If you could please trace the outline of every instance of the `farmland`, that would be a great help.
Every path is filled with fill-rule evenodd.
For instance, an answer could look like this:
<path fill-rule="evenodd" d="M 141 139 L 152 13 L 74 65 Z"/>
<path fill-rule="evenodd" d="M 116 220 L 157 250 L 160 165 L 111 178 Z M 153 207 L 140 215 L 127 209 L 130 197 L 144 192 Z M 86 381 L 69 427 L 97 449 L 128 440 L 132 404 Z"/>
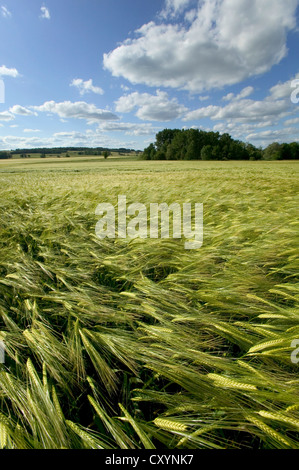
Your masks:
<path fill-rule="evenodd" d="M 0 271 L 0 339 L 5 345 L 5 363 L 0 365 L 0 444 L 2 448 L 49 449 L 72 448 L 117 449 L 156 449 L 299 448 L 299 364 L 291 360 L 294 341 L 299 340 L 298 273 L 298 162 L 141 161 L 127 158 L 79 157 L 66 158 L 56 158 L 0 161 L 1 206 Z M 97 204 L 107 202 L 116 205 L 118 195 L 126 195 L 128 203 L 204 203 L 204 244 L 199 250 L 185 250 L 182 239 L 98 239 L 95 234 Z"/>

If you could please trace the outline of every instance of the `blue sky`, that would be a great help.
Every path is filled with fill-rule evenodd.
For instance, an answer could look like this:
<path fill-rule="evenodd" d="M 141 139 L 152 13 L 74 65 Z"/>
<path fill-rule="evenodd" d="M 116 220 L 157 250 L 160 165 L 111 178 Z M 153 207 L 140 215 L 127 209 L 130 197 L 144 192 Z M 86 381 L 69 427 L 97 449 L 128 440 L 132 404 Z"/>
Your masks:
<path fill-rule="evenodd" d="M 263 147 L 274 141 L 281 142 L 298 141 L 299 119 L 296 89 L 299 97 L 298 24 L 298 0 L 48 0 L 44 3 L 38 0 L 0 0 L 0 149 L 64 146 L 86 146 L 121 147 L 142 149 L 155 139 L 155 134 L 165 128 L 196 128 L 229 133 L 235 138 Z"/>

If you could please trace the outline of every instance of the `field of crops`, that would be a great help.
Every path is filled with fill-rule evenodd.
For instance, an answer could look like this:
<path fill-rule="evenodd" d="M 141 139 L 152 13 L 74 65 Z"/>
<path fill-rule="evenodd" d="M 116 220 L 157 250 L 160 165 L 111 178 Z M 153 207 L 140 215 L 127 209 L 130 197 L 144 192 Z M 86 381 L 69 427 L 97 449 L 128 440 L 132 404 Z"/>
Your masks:
<path fill-rule="evenodd" d="M 166 449 L 299 448 L 299 363 L 291 360 L 295 339 L 299 346 L 298 230 L 298 162 L 174 162 L 112 161 L 88 157 L 80 159 L 13 160 L 0 162 L 1 219 L 0 232 L 0 339 L 5 345 L 5 363 L 0 365 L 0 448 L 77 449 Z M 95 234 L 97 204 L 107 202 L 117 205 L 117 195 L 126 195 L 128 203 L 204 203 L 204 244 L 199 250 L 185 250 L 183 239 L 98 239 Z"/>

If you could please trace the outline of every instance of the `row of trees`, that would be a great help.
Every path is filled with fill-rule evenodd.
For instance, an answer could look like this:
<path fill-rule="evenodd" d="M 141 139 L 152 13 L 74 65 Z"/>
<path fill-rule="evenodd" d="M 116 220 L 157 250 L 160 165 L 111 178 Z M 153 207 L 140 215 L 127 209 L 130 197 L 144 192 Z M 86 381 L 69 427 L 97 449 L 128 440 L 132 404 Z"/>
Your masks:
<path fill-rule="evenodd" d="M 295 159 L 299 158 L 299 143 L 285 144 L 280 144 L 276 143 L 272 144 L 264 150 L 249 143 L 245 143 L 239 140 L 235 140 L 227 133 L 221 135 L 217 132 L 207 132 L 196 129 L 181 130 L 177 129 L 166 129 L 156 134 L 156 142 L 149 145 L 143 152 L 143 158 L 147 160 L 257 160 L 266 159 L 270 160 Z"/>
<path fill-rule="evenodd" d="M 13 156 L 14 155 L 29 154 L 40 154 L 55 155 L 64 154 L 70 152 L 75 152 L 79 155 L 103 155 L 103 152 L 107 151 L 110 152 L 122 152 L 127 154 L 137 152 L 133 149 L 120 148 L 114 149 L 109 149 L 105 147 L 54 147 L 52 148 L 45 148 L 23 149 L 17 149 L 11 152 Z"/>
<path fill-rule="evenodd" d="M 120 154 L 118 155 L 137 154 L 142 154 L 142 150 L 137 150 L 122 148 L 114 149 L 100 148 L 64 147 L 59 148 L 46 148 L 24 149 L 18 149 L 11 151 L 0 151 L 0 159 L 9 159 L 15 156 L 21 158 L 30 158 L 31 155 L 35 155 L 39 154 L 40 158 L 43 158 L 56 156 L 59 158 L 63 156 L 70 157 L 70 152 L 74 152 L 74 155 L 84 156 L 93 155 L 103 156 L 106 159 L 113 154 L 112 152 Z"/>
<path fill-rule="evenodd" d="M 285 143 L 281 144 L 275 142 L 269 145 L 263 152 L 263 158 L 266 160 L 295 160 L 299 159 L 299 143 L 295 142 L 289 144 Z"/>
<path fill-rule="evenodd" d="M 12 158 L 12 154 L 10 152 L 4 151 L 0 151 L 0 159 L 8 159 Z"/>

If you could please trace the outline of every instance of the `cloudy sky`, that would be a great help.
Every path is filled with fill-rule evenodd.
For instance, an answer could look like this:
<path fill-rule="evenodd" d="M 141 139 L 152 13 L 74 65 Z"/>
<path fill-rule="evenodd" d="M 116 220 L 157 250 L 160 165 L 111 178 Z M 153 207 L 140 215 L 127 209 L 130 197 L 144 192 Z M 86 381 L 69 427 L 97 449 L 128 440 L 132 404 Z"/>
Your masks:
<path fill-rule="evenodd" d="M 155 134 L 165 128 L 197 128 L 229 133 L 235 138 L 263 147 L 274 141 L 283 142 L 299 141 L 299 47 L 298 0 L 46 0 L 45 4 L 37 0 L 0 0 L 0 149 L 63 146 L 100 146 L 142 149 L 155 139 Z"/>

